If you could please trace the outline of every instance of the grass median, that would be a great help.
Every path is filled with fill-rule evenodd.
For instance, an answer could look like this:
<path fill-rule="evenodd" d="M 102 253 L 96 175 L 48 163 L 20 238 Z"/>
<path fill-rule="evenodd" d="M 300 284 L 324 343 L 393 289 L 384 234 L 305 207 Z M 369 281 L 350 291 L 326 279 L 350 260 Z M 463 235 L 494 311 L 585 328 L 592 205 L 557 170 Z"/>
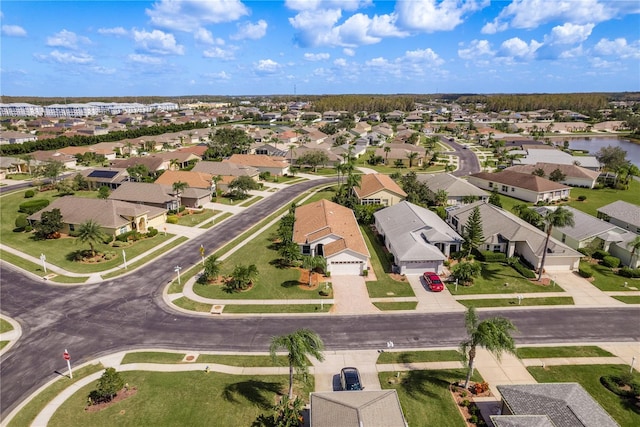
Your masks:
<path fill-rule="evenodd" d="M 546 297 L 524 298 L 520 301 L 514 297 L 512 298 L 484 299 L 477 299 L 457 300 L 457 302 L 467 307 L 473 307 L 477 308 L 486 307 L 502 307 L 525 306 L 535 306 L 558 305 L 574 305 L 574 301 L 572 297 Z"/>

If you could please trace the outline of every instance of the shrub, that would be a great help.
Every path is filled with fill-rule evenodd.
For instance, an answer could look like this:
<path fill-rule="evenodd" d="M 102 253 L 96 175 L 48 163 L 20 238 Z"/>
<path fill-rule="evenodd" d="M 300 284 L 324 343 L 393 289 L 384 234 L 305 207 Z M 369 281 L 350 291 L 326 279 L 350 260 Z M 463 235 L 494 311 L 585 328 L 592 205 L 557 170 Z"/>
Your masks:
<path fill-rule="evenodd" d="M 178 210 L 179 213 L 181 213 L 187 208 L 183 205 L 181 205 Z"/>
<path fill-rule="evenodd" d="M 586 278 L 590 278 L 594 275 L 591 272 L 581 268 L 578 271 L 578 273 L 581 277 Z"/>
<path fill-rule="evenodd" d="M 21 231 L 25 229 L 29 224 L 28 219 L 27 221 L 27 216 L 23 214 L 20 215 L 19 214 L 15 220 L 14 224 L 16 228 L 17 229 Z"/>
<path fill-rule="evenodd" d="M 460 406 L 464 407 L 468 407 L 470 405 L 470 401 L 467 399 L 465 399 L 460 402 Z"/>
<path fill-rule="evenodd" d="M 471 415 L 468 421 L 473 424 L 477 424 L 478 422 L 478 417 L 475 413 L 474 415 Z"/>
<path fill-rule="evenodd" d="M 35 213 L 48 206 L 50 202 L 46 199 L 34 199 L 36 200 L 31 200 L 23 203 L 19 205 L 19 212 L 24 213 L 28 215 Z"/>
<path fill-rule="evenodd" d="M 600 249 L 599 249 L 595 251 L 592 256 L 594 259 L 598 259 L 601 260 L 610 255 L 607 251 Z"/>
<path fill-rule="evenodd" d="M 640 268 L 632 269 L 626 266 L 623 266 L 618 272 L 619 275 L 628 278 L 640 278 Z"/>
<path fill-rule="evenodd" d="M 170 224 L 177 224 L 178 222 L 178 217 L 174 215 L 168 215 L 167 218 L 166 222 Z"/>
<path fill-rule="evenodd" d="M 158 230 L 152 227 L 149 227 L 146 236 L 149 237 L 153 237 L 157 235 L 158 234 Z"/>
<path fill-rule="evenodd" d="M 24 229 L 25 232 L 31 232 L 33 229 L 34 228 L 30 225 L 27 225 Z"/>
<path fill-rule="evenodd" d="M 109 251 L 104 253 L 104 259 L 106 260 L 110 260 L 116 257 L 116 253 L 112 251 Z"/>
<path fill-rule="evenodd" d="M 117 248 L 130 246 L 130 242 L 117 240 L 113 242 L 112 241 L 111 246 Z"/>
<path fill-rule="evenodd" d="M 617 268 L 620 264 L 621 260 L 619 258 L 612 256 L 605 256 L 602 260 L 602 264 L 607 267 L 612 268 Z"/>
<path fill-rule="evenodd" d="M 506 260 L 506 254 L 498 252 L 486 251 L 479 251 L 479 259 L 486 262 L 505 262 Z"/>
<path fill-rule="evenodd" d="M 27 190 L 24 195 L 24 198 L 33 198 L 35 195 L 35 191 L 31 189 L 29 190 Z"/>
<path fill-rule="evenodd" d="M 578 196 L 577 200 L 579 201 L 583 201 L 587 199 L 587 196 L 585 195 L 582 195 Z"/>
<path fill-rule="evenodd" d="M 534 272 L 526 267 L 518 260 L 517 261 L 510 264 L 514 269 L 524 277 L 530 279 L 535 278 L 536 276 Z"/>
<path fill-rule="evenodd" d="M 142 237 L 141 233 L 140 233 L 135 230 L 132 230 L 125 233 L 121 234 L 116 237 L 116 240 L 121 242 L 125 242 L 130 240 L 135 241 L 140 240 Z"/>

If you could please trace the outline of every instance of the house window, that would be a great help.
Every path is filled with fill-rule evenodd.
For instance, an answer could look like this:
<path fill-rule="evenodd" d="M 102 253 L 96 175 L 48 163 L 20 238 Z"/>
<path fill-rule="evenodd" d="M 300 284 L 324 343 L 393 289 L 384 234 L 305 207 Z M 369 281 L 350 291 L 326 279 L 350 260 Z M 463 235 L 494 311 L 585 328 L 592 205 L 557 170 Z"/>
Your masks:
<path fill-rule="evenodd" d="M 561 241 L 564 243 L 566 242 L 566 233 L 565 235 L 563 232 Z"/>
<path fill-rule="evenodd" d="M 515 188 L 513 187 L 511 187 L 511 191 L 514 192 L 515 190 Z"/>
<path fill-rule="evenodd" d="M 75 230 L 75 225 L 73 224 L 69 224 L 69 228 L 70 232 L 76 231 Z"/>
<path fill-rule="evenodd" d="M 502 184 L 501 189 L 503 192 L 508 192 L 508 186 L 504 185 L 503 186 Z"/>
<path fill-rule="evenodd" d="M 377 205 L 381 204 L 381 199 L 362 199 L 361 204 L 364 205 L 370 205 L 377 204 Z"/>
<path fill-rule="evenodd" d="M 124 226 L 119 229 L 119 233 L 117 234 L 123 234 L 127 232 L 127 228 L 128 227 Z"/>
<path fill-rule="evenodd" d="M 494 185 L 493 182 L 489 182 L 489 188 L 493 188 Z"/>
<path fill-rule="evenodd" d="M 493 252 L 501 252 L 501 245 L 497 244 L 499 245 L 493 245 Z"/>
<path fill-rule="evenodd" d="M 302 254 L 305 255 L 310 255 L 311 251 L 310 245 L 303 245 L 302 248 Z"/>

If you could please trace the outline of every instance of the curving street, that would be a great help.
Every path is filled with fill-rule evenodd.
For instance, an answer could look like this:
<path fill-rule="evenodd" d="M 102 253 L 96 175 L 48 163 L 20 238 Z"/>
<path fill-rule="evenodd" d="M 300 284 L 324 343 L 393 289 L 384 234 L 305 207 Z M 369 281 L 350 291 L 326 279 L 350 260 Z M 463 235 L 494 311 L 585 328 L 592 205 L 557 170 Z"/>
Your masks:
<path fill-rule="evenodd" d="M 189 241 L 175 250 L 125 276 L 97 284 L 76 286 L 56 285 L 26 275 L 5 263 L 0 263 L 0 310 L 20 323 L 24 335 L 0 360 L 0 414 L 3 418 L 19 403 L 65 368 L 61 355 L 63 349 L 68 348 L 76 365 L 113 352 L 139 348 L 154 348 L 235 351 L 239 352 L 266 351 L 271 337 L 302 327 L 311 328 L 320 334 L 329 350 L 348 349 L 373 349 L 382 347 L 386 341 L 393 340 L 397 347 L 418 348 L 456 346 L 465 334 L 462 316 L 458 313 L 420 314 L 393 314 L 362 316 L 310 316 L 294 315 L 271 317 L 204 317 L 177 312 L 167 306 L 162 297 L 162 291 L 174 275 L 173 269 L 177 264 L 186 269 L 201 260 L 198 250 L 201 244 L 213 252 L 305 191 L 320 184 L 330 184 L 332 179 L 305 182 L 290 186 L 225 221 L 223 227 L 214 227 L 201 236 Z M 632 341 L 640 340 L 640 331 L 637 327 L 637 307 L 600 309 L 568 308 L 507 310 L 490 312 L 512 318 L 519 329 L 518 343 Z"/>

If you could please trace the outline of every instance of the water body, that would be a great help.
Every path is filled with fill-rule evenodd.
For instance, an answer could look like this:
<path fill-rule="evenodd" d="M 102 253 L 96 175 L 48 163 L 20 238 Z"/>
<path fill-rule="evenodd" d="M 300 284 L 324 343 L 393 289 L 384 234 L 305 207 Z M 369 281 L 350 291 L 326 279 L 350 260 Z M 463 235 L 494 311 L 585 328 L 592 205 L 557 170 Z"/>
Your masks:
<path fill-rule="evenodd" d="M 632 163 L 639 167 L 640 167 L 640 145 L 632 142 L 628 140 L 610 137 L 582 137 L 580 138 L 566 138 L 569 142 L 570 149 L 579 150 L 586 150 L 593 155 L 602 147 L 612 146 L 621 148 L 627 152 L 627 159 Z M 555 143 L 562 146 L 564 139 L 556 139 Z"/>

